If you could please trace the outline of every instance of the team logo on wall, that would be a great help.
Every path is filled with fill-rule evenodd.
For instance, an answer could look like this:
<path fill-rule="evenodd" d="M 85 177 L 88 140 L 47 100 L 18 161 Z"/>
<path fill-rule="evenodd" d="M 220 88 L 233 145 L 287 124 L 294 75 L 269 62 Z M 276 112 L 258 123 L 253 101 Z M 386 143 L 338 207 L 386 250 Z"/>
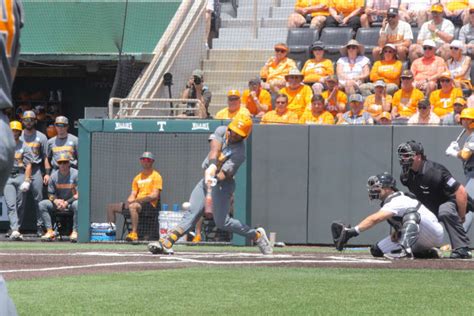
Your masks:
<path fill-rule="evenodd" d="M 210 130 L 209 123 L 197 123 L 193 122 L 192 125 L 192 131 L 197 130 L 203 130 L 208 131 Z"/>
<path fill-rule="evenodd" d="M 157 124 L 158 127 L 159 125 L 159 130 L 160 132 L 164 132 L 165 131 L 164 127 L 166 126 L 167 122 L 163 121 L 158 121 Z"/>
<path fill-rule="evenodd" d="M 133 130 L 132 122 L 116 122 L 115 125 L 115 130 Z"/>

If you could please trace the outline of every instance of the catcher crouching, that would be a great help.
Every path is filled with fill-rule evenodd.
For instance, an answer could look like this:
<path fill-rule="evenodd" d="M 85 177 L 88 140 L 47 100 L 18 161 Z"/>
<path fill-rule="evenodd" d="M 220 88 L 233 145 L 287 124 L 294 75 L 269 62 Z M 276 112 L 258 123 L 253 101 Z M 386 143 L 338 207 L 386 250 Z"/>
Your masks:
<path fill-rule="evenodd" d="M 411 195 L 401 192 L 397 189 L 395 179 L 388 172 L 369 177 L 367 186 L 370 200 L 381 200 L 381 206 L 379 210 L 362 220 L 359 224 L 352 228 L 341 223 L 335 222 L 330 226 L 336 248 L 339 251 L 343 250 L 348 240 L 371 228 L 386 219 L 391 227 L 391 234 L 370 247 L 371 254 L 375 257 L 384 257 L 392 259 L 435 258 L 440 258 L 441 254 L 438 248 L 442 243 L 444 234 L 443 227 L 438 221 L 435 215 Z"/>

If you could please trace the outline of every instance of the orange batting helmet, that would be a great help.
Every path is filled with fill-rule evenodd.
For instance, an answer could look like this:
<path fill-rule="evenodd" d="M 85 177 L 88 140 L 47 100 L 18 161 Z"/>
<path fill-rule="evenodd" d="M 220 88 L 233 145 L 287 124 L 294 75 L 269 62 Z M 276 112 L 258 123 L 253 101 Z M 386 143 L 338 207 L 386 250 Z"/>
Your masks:
<path fill-rule="evenodd" d="M 228 126 L 229 129 L 241 136 L 245 138 L 249 136 L 251 132 L 253 123 L 250 117 L 246 115 L 241 114 L 234 117 L 230 124 Z"/>

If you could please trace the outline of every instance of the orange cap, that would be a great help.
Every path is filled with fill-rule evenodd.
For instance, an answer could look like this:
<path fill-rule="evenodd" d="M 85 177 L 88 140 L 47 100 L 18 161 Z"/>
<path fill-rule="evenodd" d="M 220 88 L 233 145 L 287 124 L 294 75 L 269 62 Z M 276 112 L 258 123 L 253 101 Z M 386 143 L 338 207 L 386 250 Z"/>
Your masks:
<path fill-rule="evenodd" d="M 382 111 L 380 118 L 384 118 L 389 120 L 391 121 L 392 119 L 391 114 L 389 112 L 385 111 L 383 113 Z"/>

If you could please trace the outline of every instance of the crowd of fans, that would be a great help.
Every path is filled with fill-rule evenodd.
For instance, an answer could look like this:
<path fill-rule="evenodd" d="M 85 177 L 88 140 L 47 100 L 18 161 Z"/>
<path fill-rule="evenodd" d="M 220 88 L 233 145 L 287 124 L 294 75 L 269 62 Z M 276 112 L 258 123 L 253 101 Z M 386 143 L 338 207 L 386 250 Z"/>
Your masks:
<path fill-rule="evenodd" d="M 321 29 L 325 27 L 351 27 L 355 34 L 360 27 L 379 27 L 378 45 L 370 51 L 355 39 L 349 40 L 340 50 L 340 58 L 326 58 L 326 43 L 317 40 L 308 48 L 312 57 L 300 67 L 298 62 L 287 56 L 292 52 L 285 43 L 277 43 L 274 47 L 275 54 L 269 58 L 260 71 L 260 77 L 249 80 L 249 89 L 243 92 L 243 99 L 237 89 L 228 92 L 228 106 L 215 115 L 216 119 L 230 119 L 238 113 L 247 112 L 264 123 L 339 124 L 460 124 L 459 115 L 464 107 L 474 107 L 474 98 L 471 94 L 471 58 L 474 41 L 474 5 L 470 6 L 467 0 L 444 0 L 440 3 L 433 3 L 429 0 L 424 1 L 402 0 L 400 4 L 393 0 L 368 0 L 365 5 L 363 0 L 297 0 L 295 6 L 295 11 L 289 16 L 288 23 L 289 28 L 306 27 Z M 413 27 L 419 27 L 418 37 L 414 40 Z"/>

